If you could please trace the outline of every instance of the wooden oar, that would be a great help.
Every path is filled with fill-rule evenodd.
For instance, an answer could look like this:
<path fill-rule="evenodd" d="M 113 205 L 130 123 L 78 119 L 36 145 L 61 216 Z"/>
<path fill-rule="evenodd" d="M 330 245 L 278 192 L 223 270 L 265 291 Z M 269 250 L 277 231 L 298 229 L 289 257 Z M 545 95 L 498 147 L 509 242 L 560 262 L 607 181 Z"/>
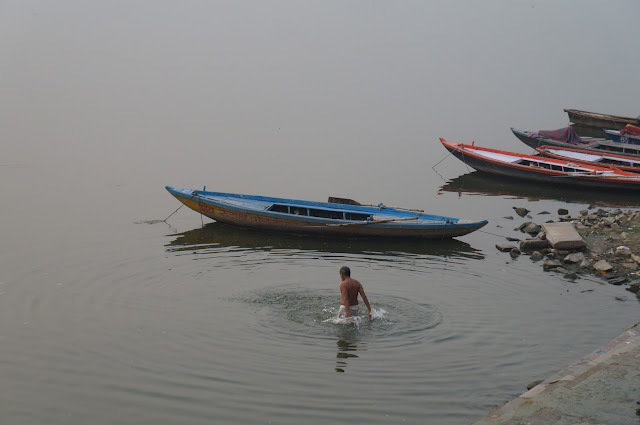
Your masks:
<path fill-rule="evenodd" d="M 366 225 L 383 223 L 399 221 L 403 221 L 418 220 L 420 217 L 406 217 L 408 218 L 385 219 L 374 220 L 366 221 L 360 221 L 347 223 L 327 224 L 327 226 L 334 227 L 338 227 L 356 225 Z"/>
<path fill-rule="evenodd" d="M 328 200 L 329 203 L 335 203 L 340 204 L 360 206 L 375 207 L 379 207 L 379 205 L 363 204 L 351 199 L 347 198 L 333 197 L 329 197 Z M 384 206 L 387 208 L 391 208 L 399 210 L 417 212 L 425 212 L 421 209 L 409 209 L 393 206 Z"/>

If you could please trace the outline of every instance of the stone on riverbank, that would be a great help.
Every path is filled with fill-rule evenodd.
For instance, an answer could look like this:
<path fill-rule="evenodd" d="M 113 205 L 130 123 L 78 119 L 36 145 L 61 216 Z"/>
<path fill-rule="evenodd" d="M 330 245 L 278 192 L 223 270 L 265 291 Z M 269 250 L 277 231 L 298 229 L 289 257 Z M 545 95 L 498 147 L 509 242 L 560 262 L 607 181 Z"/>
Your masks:
<path fill-rule="evenodd" d="M 629 280 L 625 277 L 615 276 L 617 277 L 611 277 L 613 278 L 607 280 L 608 283 L 614 285 L 619 286 L 628 281 Z"/>
<path fill-rule="evenodd" d="M 539 233 L 534 233 L 537 224 L 528 221 L 513 230 L 531 234 L 527 239 L 520 241 L 514 238 L 506 238 L 512 242 L 519 242 L 519 250 L 523 253 L 527 253 L 532 261 L 543 261 L 543 270 L 558 273 L 565 273 L 565 278 L 571 279 L 584 274 L 596 275 L 611 284 L 621 285 L 631 278 L 640 282 L 637 276 L 640 265 L 640 211 L 606 211 L 602 209 L 595 210 L 594 206 L 590 205 L 588 210 L 582 210 L 575 218 L 568 215 L 559 216 L 557 224 L 552 220 L 546 222 Z M 516 258 L 517 251 L 508 250 L 506 245 L 504 250 Z M 634 293 L 640 294 L 640 285 L 634 285 Z M 531 215 L 526 215 L 527 219 L 531 220 Z M 528 214 L 524 209 L 519 212 Z"/>
<path fill-rule="evenodd" d="M 630 248 L 629 248 L 625 246 L 618 246 L 614 254 L 615 257 L 630 257 L 632 254 Z"/>
<path fill-rule="evenodd" d="M 560 261 L 553 259 L 549 259 L 544 261 L 543 266 L 543 270 L 548 271 L 554 269 L 559 268 L 563 265 Z"/>
<path fill-rule="evenodd" d="M 623 262 L 619 263 L 623 268 L 629 270 L 634 271 L 638 269 L 638 264 L 632 261 L 626 261 L 628 262 Z"/>
<path fill-rule="evenodd" d="M 541 231 L 541 226 L 537 224 L 533 223 L 528 223 L 522 230 L 523 232 L 535 235 L 539 234 Z"/>
<path fill-rule="evenodd" d="M 515 245 L 511 244 L 496 244 L 496 248 L 500 251 L 503 252 L 509 252 L 514 249 L 517 248 Z"/>
<path fill-rule="evenodd" d="M 549 245 L 548 241 L 535 238 L 536 239 L 527 239 L 520 242 L 520 250 L 523 252 L 529 252 L 541 249 L 547 248 Z"/>
<path fill-rule="evenodd" d="M 535 251 L 531 254 L 530 259 L 533 261 L 539 261 L 543 259 L 544 257 L 542 253 L 538 251 Z"/>
<path fill-rule="evenodd" d="M 597 271 L 606 273 L 607 272 L 613 270 L 613 266 L 610 264 L 605 260 L 600 260 L 593 265 L 593 266 Z"/>
<path fill-rule="evenodd" d="M 541 226 L 547 235 L 547 239 L 553 248 L 562 249 L 582 249 L 586 247 L 586 243 L 578 233 L 572 224 L 567 222 L 561 223 L 546 223 Z"/>
<path fill-rule="evenodd" d="M 525 217 L 530 211 L 525 208 L 519 207 L 513 207 L 516 213 L 517 214 L 521 217 Z"/>
<path fill-rule="evenodd" d="M 566 256 L 565 256 L 563 261 L 566 263 L 574 264 L 576 263 L 580 263 L 585 260 L 585 257 L 583 253 L 579 252 L 580 253 L 573 253 Z"/>

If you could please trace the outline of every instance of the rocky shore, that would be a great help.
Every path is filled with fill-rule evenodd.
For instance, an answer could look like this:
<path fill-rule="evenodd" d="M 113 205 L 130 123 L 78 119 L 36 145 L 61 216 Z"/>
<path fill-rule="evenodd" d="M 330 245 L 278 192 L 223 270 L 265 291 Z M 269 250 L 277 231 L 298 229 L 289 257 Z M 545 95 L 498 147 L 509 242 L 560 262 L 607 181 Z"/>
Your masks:
<path fill-rule="evenodd" d="M 497 249 L 503 252 L 507 252 L 514 258 L 527 254 L 532 261 L 540 262 L 544 270 L 548 272 L 562 273 L 565 278 L 571 280 L 578 279 L 582 276 L 596 276 L 606 283 L 616 285 L 623 285 L 640 300 L 640 211 L 606 210 L 590 206 L 588 209 L 580 211 L 578 216 L 571 216 L 567 209 L 558 209 L 557 220 L 549 220 L 534 222 L 529 210 L 518 207 L 513 207 L 517 215 L 527 220 L 515 229 L 525 235 L 521 238 L 507 238 L 509 243 L 495 245 Z M 548 239 L 544 229 L 546 223 L 572 223 L 578 235 L 573 243 L 563 245 L 561 249 Z M 551 213 L 543 211 L 536 215 L 543 218 Z M 505 218 L 513 220 L 513 215 Z"/>

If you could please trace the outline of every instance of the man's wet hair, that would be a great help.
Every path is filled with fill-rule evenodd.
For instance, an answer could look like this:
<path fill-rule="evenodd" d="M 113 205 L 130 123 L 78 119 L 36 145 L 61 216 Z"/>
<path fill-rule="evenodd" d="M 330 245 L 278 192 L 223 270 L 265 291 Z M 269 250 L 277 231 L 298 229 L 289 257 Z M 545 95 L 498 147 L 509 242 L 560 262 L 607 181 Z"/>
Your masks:
<path fill-rule="evenodd" d="M 350 277 L 350 268 L 346 266 L 342 266 L 339 272 L 341 274 L 342 274 L 347 277 Z"/>

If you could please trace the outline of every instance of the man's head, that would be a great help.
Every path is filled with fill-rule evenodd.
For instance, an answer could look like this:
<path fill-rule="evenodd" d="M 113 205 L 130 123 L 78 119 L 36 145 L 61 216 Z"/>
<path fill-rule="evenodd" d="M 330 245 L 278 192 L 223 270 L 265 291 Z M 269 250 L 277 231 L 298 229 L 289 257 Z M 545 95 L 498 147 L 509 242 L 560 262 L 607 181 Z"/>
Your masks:
<path fill-rule="evenodd" d="M 340 272 L 339 270 L 340 275 L 346 277 L 350 277 L 350 271 L 349 267 L 345 266 L 343 266 L 342 268 L 341 266 Z"/>

